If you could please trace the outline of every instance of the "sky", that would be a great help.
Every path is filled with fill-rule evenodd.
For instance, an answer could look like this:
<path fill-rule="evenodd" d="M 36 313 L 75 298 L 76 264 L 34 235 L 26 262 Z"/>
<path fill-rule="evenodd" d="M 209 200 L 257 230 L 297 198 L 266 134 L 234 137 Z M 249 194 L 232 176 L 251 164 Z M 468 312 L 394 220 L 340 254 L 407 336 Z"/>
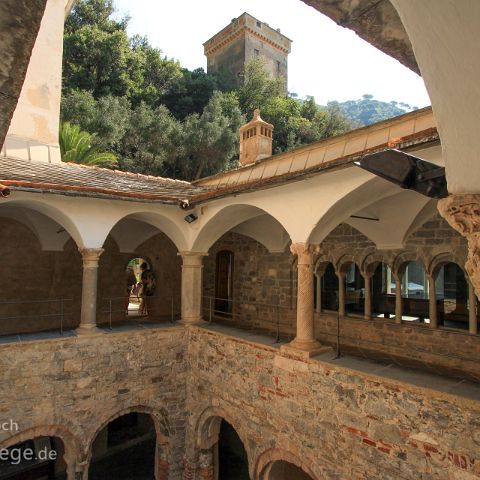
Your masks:
<path fill-rule="evenodd" d="M 431 104 L 422 78 L 358 37 L 353 31 L 340 27 L 328 18 L 299 0 L 168 0 L 114 0 L 118 17 L 127 14 L 131 17 L 128 31 L 129 35 L 138 34 L 147 37 L 152 45 L 161 49 L 165 56 L 178 60 L 182 66 L 191 69 L 202 67 L 206 70 L 206 61 L 202 44 L 245 11 L 276 29 L 280 28 L 282 33 L 293 40 L 291 53 L 288 58 L 288 91 L 297 93 L 301 99 L 308 95 L 314 96 L 317 103 L 323 105 L 332 100 L 342 101 L 359 99 L 364 94 L 372 94 L 377 100 L 404 102 L 412 106 L 423 107 Z"/>

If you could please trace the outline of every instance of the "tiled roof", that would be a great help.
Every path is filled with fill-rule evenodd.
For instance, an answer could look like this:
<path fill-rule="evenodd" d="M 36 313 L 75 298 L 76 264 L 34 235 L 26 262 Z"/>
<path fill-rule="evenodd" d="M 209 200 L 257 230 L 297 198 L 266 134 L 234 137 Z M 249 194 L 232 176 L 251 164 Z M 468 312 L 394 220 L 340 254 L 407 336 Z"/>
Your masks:
<path fill-rule="evenodd" d="M 209 187 L 194 186 L 188 182 L 158 177 L 69 163 L 49 163 L 37 162 L 1 157 L 0 162 L 0 183 L 20 190 L 33 190 L 54 193 L 68 193 L 86 196 L 156 201 L 163 203 L 177 203 L 181 200 L 188 199 L 195 195 L 210 191 Z"/>

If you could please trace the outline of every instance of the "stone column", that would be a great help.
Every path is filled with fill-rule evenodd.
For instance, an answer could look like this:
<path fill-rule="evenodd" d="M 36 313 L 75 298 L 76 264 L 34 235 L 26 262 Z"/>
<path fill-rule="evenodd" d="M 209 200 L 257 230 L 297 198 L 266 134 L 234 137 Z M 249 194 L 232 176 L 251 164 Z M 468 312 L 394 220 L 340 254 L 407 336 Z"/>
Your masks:
<path fill-rule="evenodd" d="M 186 455 L 184 458 L 183 480 L 195 480 L 196 477 L 197 463 L 194 458 L 192 458 Z"/>
<path fill-rule="evenodd" d="M 372 319 L 372 297 L 371 280 L 371 276 L 369 275 L 365 275 L 364 278 L 364 283 L 365 287 L 364 292 L 365 299 L 364 308 L 364 317 L 367 321 Z"/>
<path fill-rule="evenodd" d="M 98 268 L 99 259 L 104 250 L 100 248 L 83 248 L 79 250 L 82 256 L 83 266 L 82 294 L 81 307 L 81 317 L 80 324 L 76 331 L 79 334 L 98 333 L 99 331 L 96 326 L 97 304 L 97 290 Z"/>
<path fill-rule="evenodd" d="M 315 277 L 316 279 L 316 285 L 317 301 L 316 312 L 321 314 L 322 310 L 322 294 L 321 283 L 322 275 L 318 272 Z"/>
<path fill-rule="evenodd" d="M 438 326 L 437 306 L 436 299 L 435 282 L 435 278 L 433 274 L 428 276 L 429 294 L 429 311 L 430 325 L 429 323 L 430 328 L 437 328 Z"/>
<path fill-rule="evenodd" d="M 199 454 L 198 467 L 198 471 L 199 475 L 198 476 L 199 480 L 215 480 L 215 473 L 214 469 L 213 452 L 211 448 L 207 450 L 201 450 Z"/>
<path fill-rule="evenodd" d="M 402 276 L 398 273 L 393 273 L 395 281 L 396 288 L 395 289 L 395 323 L 401 324 L 402 320 L 403 309 L 402 296 Z"/>
<path fill-rule="evenodd" d="M 478 334 L 477 308 L 477 302 L 474 288 L 472 284 L 467 277 L 468 293 L 469 323 L 469 333 L 473 335 Z"/>
<path fill-rule="evenodd" d="M 203 262 L 203 257 L 207 256 L 207 253 L 191 252 L 180 252 L 179 254 L 183 259 L 182 268 L 181 297 L 181 323 L 186 324 L 194 324 L 202 321 L 202 284 Z"/>
<path fill-rule="evenodd" d="M 465 267 L 477 295 L 480 299 L 480 194 L 455 194 L 438 201 L 437 207 L 440 213 L 454 229 L 467 239 L 468 243 L 468 258 Z"/>
<path fill-rule="evenodd" d="M 338 299 L 338 313 L 340 317 L 346 316 L 345 315 L 346 311 L 345 304 L 346 288 L 345 281 L 345 273 L 341 272 L 337 272 L 338 282 L 339 282 Z"/>
<path fill-rule="evenodd" d="M 296 338 L 288 345 L 281 348 L 296 351 L 303 356 L 310 357 L 328 349 L 315 340 L 314 332 L 313 311 L 314 296 L 313 287 L 313 247 L 303 243 L 295 243 L 291 245 L 291 253 L 298 257 L 297 269 L 298 280 L 297 291 L 297 331 Z"/>

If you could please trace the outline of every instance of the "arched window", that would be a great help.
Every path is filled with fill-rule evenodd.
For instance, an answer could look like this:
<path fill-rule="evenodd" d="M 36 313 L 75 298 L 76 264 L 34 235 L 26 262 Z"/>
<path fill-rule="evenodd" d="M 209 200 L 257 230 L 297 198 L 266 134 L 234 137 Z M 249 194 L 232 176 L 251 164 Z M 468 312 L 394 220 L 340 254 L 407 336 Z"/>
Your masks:
<path fill-rule="evenodd" d="M 150 263 L 145 259 L 141 257 L 134 257 L 128 263 L 126 269 L 126 291 L 128 302 L 126 310 L 126 315 L 135 317 L 148 315 L 148 311 L 144 297 L 144 286 L 142 283 L 142 272 L 151 270 Z"/>
<path fill-rule="evenodd" d="M 334 311 L 338 310 L 338 293 L 339 287 L 338 282 L 338 278 L 336 274 L 332 263 L 329 263 L 326 268 L 321 281 L 321 304 L 322 310 L 329 310 Z"/>
<path fill-rule="evenodd" d="M 17 444 L 5 449 L 0 460 L 0 478 L 11 480 L 40 479 L 62 480 L 66 478 L 67 470 L 67 466 L 64 460 L 64 447 L 63 443 L 59 438 L 42 436 Z"/>
<path fill-rule="evenodd" d="M 218 444 L 218 479 L 230 479 L 247 480 L 250 478 L 248 470 L 248 464 L 247 455 L 243 444 L 235 429 L 229 423 L 222 419 L 220 428 Z"/>
<path fill-rule="evenodd" d="M 438 324 L 442 326 L 450 328 L 469 329 L 469 303 L 468 299 L 469 295 L 468 286 L 464 272 L 456 263 L 448 262 L 440 267 L 436 276 L 435 285 L 437 304 Z"/>
<path fill-rule="evenodd" d="M 345 310 L 347 313 L 364 314 L 364 299 L 365 297 L 364 280 L 357 265 L 352 263 L 345 269 Z"/>
<path fill-rule="evenodd" d="M 372 313 L 374 317 L 389 318 L 395 314 L 395 285 L 390 282 L 393 280 L 390 267 L 381 261 L 375 268 L 371 281 L 372 283 Z"/>
<path fill-rule="evenodd" d="M 135 478 L 155 478 L 155 463 L 156 433 L 154 424 L 150 415 L 142 413 L 129 413 L 112 421 L 99 432 L 92 445 L 92 457 L 90 465 L 88 479 L 93 480 L 103 480 L 107 478 L 114 478 L 118 480 L 129 480 Z"/>
<path fill-rule="evenodd" d="M 273 463 L 269 471 L 267 479 L 270 480 L 312 480 L 310 476 L 306 473 L 299 467 L 289 462 L 282 460 L 278 460 Z"/>
<path fill-rule="evenodd" d="M 429 322 L 428 318 L 429 316 L 429 286 L 426 272 L 423 264 L 417 261 L 409 261 L 405 267 L 401 283 L 401 289 L 403 301 L 403 309 L 402 320 L 409 321 Z M 395 293 L 397 287 L 393 278 L 393 274 L 390 272 L 389 288 L 391 293 Z"/>
<path fill-rule="evenodd" d="M 217 313 L 231 314 L 233 306 L 234 274 L 234 253 L 227 250 L 222 250 L 217 253 L 216 262 L 215 293 L 215 309 Z"/>

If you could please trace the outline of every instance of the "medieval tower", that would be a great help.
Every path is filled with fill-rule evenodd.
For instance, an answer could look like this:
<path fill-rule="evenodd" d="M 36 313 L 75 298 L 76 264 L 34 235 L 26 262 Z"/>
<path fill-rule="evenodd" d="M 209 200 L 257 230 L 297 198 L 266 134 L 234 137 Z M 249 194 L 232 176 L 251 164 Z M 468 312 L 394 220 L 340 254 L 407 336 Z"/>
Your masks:
<path fill-rule="evenodd" d="M 247 13 L 243 13 L 239 18 L 234 18 L 230 24 L 204 43 L 204 52 L 207 57 L 207 73 L 214 73 L 225 72 L 230 76 L 233 86 L 238 87 L 243 83 L 245 62 L 253 58 L 261 58 L 272 78 L 280 78 L 285 80 L 285 89 L 287 89 L 288 73 L 287 57 L 291 50 L 291 40 L 284 35 L 280 33 L 280 29 L 275 30 L 266 23 L 260 21 Z"/>

